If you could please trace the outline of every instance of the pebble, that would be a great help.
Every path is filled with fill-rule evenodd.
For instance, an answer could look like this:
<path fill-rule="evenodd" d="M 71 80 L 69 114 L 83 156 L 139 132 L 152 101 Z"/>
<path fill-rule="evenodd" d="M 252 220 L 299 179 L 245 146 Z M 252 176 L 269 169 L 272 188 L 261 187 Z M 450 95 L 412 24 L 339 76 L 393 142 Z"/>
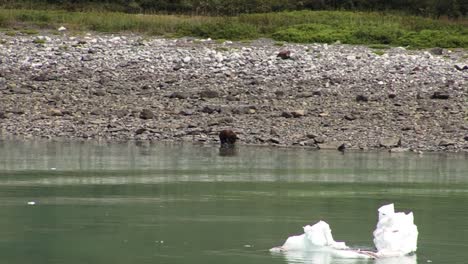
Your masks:
<path fill-rule="evenodd" d="M 272 40 L 256 40 L 249 44 L 231 41 L 219 44 L 211 40 L 148 38 L 137 34 L 111 35 L 92 33 L 77 37 L 43 31 L 37 36 L 22 35 L 10 36 L 0 32 L 0 39 L 4 40 L 0 54 L 0 116 L 3 136 L 12 135 L 41 138 L 104 139 L 112 141 L 135 140 L 197 141 L 217 144 L 217 132 L 226 129 L 242 132 L 239 144 L 280 144 L 284 146 L 298 145 L 313 148 L 320 144 L 322 148 L 337 148 L 341 146 L 358 146 L 362 149 L 378 149 L 384 147 L 388 150 L 410 149 L 416 151 L 468 151 L 466 132 L 459 124 L 465 123 L 463 112 L 466 107 L 467 68 L 466 50 L 441 51 L 445 59 L 441 59 L 439 49 L 416 51 L 390 47 L 383 56 L 374 56 L 369 47 L 337 44 L 285 44 L 280 50 Z M 381 138 L 399 138 L 401 142 L 380 144 Z M 34 39 L 43 39 L 47 45 L 35 45 Z"/>

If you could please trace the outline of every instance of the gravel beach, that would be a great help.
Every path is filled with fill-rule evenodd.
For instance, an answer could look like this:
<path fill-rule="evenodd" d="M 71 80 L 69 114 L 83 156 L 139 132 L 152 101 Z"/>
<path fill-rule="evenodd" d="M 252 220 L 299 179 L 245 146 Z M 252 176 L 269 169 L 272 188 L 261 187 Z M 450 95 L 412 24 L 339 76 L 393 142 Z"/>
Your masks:
<path fill-rule="evenodd" d="M 364 46 L 313 44 L 280 44 L 270 40 L 262 39 L 250 42 L 221 42 L 188 38 L 168 39 L 129 34 L 115 35 L 92 34 L 72 35 L 66 32 L 58 34 L 24 35 L 9 36 L 0 32 L 0 137 L 125 141 L 129 140 L 178 141 L 213 143 L 218 142 L 218 132 L 224 129 L 231 129 L 239 135 L 239 144 L 291 146 L 326 149 L 381 149 L 394 152 L 411 151 L 427 151 L 468 152 L 468 52 L 464 50 L 433 49 L 416 51 L 397 48 L 377 50 Z"/>

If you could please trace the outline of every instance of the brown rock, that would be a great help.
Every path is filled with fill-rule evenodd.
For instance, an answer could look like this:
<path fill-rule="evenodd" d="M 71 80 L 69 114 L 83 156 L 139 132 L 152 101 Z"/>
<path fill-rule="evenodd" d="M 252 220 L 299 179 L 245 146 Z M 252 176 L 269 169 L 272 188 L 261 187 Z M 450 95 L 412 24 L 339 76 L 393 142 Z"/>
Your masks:
<path fill-rule="evenodd" d="M 282 59 L 290 59 L 291 57 L 291 51 L 287 50 L 282 50 L 277 54 L 277 58 L 278 57 Z"/>
<path fill-rule="evenodd" d="M 52 109 L 49 111 L 49 115 L 52 116 L 62 116 L 64 115 L 62 111 L 58 109 L 54 109 L 56 108 Z"/>
<path fill-rule="evenodd" d="M 305 114 L 305 110 L 295 110 L 291 112 L 292 116 L 296 118 L 302 117 L 305 116 L 306 112 Z"/>
<path fill-rule="evenodd" d="M 219 97 L 219 93 L 217 91 L 213 90 L 204 90 L 199 93 L 200 97 L 205 98 L 215 98 Z"/>

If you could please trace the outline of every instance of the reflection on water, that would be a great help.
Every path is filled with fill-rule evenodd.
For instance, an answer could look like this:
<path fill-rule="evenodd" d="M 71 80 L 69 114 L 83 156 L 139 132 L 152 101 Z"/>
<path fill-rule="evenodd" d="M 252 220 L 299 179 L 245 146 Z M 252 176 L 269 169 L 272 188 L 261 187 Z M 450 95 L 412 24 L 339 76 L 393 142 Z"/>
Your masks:
<path fill-rule="evenodd" d="M 315 264 L 362 263 L 392 264 L 401 263 L 465 263 L 468 213 L 464 206 L 468 198 L 468 164 L 466 155 L 404 153 L 396 155 L 387 153 L 365 153 L 313 151 L 301 149 L 279 149 L 238 146 L 230 151 L 214 146 L 175 144 L 128 143 L 122 144 L 59 142 L 0 141 L 0 263 L 71 264 L 185 263 L 262 264 L 311 263 Z M 399 259 L 359 260 L 342 259 L 325 252 L 291 253 L 284 255 L 271 255 L 267 249 L 282 243 L 284 238 L 300 231 L 302 226 L 324 220 L 332 226 L 339 239 L 356 248 L 369 248 L 373 246 L 371 238 L 377 220 L 376 209 L 383 205 L 394 201 L 401 210 L 414 212 L 420 235 L 417 256 Z M 27 205 L 31 201 L 36 201 L 35 205 Z"/>
<path fill-rule="evenodd" d="M 344 258 L 330 250 L 318 250 L 314 251 L 309 251 L 305 252 L 295 251 L 288 251 L 273 253 L 277 255 L 282 255 L 288 264 L 333 264 L 360 264 L 364 263 L 385 264 L 417 264 L 417 256 L 415 255 L 401 257 L 370 259 L 348 258 Z"/>
<path fill-rule="evenodd" d="M 53 177 L 42 181 L 42 184 L 93 184 L 104 183 L 108 184 L 147 183 L 177 182 L 184 181 L 196 182 L 213 181 L 259 181 L 263 182 L 274 181 L 303 182 L 362 182 L 439 183 L 443 184 L 468 183 L 468 170 L 466 164 L 467 156 L 445 154 L 441 155 L 429 154 L 420 156 L 413 153 L 366 153 L 360 152 L 343 154 L 337 151 L 313 151 L 301 149 L 278 149 L 250 147 L 220 148 L 193 145 L 149 144 L 110 144 L 102 143 L 96 144 L 71 142 L 67 143 L 53 142 L 20 142 L 0 141 L 0 171 L 50 170 L 54 170 Z M 95 179 L 77 179 L 74 174 L 72 180 L 66 172 L 93 171 L 97 173 L 105 171 L 116 171 L 102 182 Z M 39 180 L 33 184 L 41 184 Z"/>
<path fill-rule="evenodd" d="M 232 157 L 238 155 L 238 150 L 235 146 L 223 145 L 219 148 L 219 155 L 223 157 Z"/>

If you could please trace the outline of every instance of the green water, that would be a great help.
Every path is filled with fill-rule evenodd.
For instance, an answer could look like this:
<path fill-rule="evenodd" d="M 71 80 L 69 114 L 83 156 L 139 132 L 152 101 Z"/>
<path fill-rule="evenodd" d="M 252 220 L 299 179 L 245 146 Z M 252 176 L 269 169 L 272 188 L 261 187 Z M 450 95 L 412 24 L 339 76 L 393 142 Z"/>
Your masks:
<path fill-rule="evenodd" d="M 413 264 L 418 263 L 468 263 L 468 156 L 461 154 L 411 154 L 322 152 L 297 149 L 279 149 L 248 147 L 240 147 L 233 153 L 225 153 L 213 146 L 156 144 L 152 145 L 80 143 L 59 143 L 0 141 L 0 263 L 18 264 L 131 263 L 224 263 L 299 263 L 318 264 L 341 263 Z M 377 208 L 389 202 L 394 202 L 397 210 L 413 211 L 420 232 L 417 254 L 408 260 L 347 260 L 333 258 L 327 254 L 315 253 L 286 255 L 269 253 L 268 249 L 282 244 L 288 236 L 301 233 L 302 226 L 324 220 L 331 225 L 335 239 L 354 247 L 369 248 L 373 246 L 372 235 L 377 219 Z M 32 200 L 37 204 L 28 205 Z"/>

